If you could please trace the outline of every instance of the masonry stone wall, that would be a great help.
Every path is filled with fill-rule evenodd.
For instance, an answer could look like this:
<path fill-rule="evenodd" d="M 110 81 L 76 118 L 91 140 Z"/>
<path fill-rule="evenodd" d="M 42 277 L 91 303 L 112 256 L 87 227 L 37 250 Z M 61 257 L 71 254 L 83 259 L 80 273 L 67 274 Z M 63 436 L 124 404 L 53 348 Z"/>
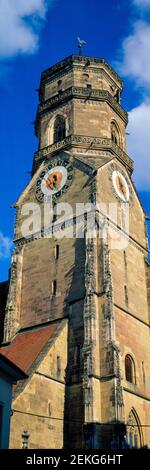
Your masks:
<path fill-rule="evenodd" d="M 106 137 L 111 139 L 111 124 L 114 119 L 119 128 L 120 132 L 120 145 L 125 151 L 125 125 L 121 118 L 118 116 L 116 114 L 106 102 L 99 102 L 95 100 L 91 101 L 87 98 L 87 100 L 74 100 L 73 112 L 74 114 L 74 133 L 78 135 L 90 136 L 95 137 Z"/>
<path fill-rule="evenodd" d="M 22 239 L 21 231 L 22 219 L 21 207 L 26 202 L 37 202 L 35 192 L 37 179 L 43 167 L 39 167 L 18 203 L 15 231 L 15 240 L 18 250 L 22 250 L 21 264 L 19 264 L 19 285 L 15 277 L 11 276 L 13 309 L 10 308 L 6 328 L 9 332 L 9 340 L 13 330 L 15 304 L 21 313 L 17 317 L 20 328 L 67 317 L 68 321 L 68 333 L 64 329 L 28 382 L 25 388 L 15 400 L 13 406 L 24 413 L 13 412 L 12 420 L 11 447 L 21 447 L 21 433 L 25 427 L 30 431 L 30 447 L 63 448 L 76 448 L 85 446 L 84 425 L 99 427 L 96 437 L 99 446 L 112 445 L 114 422 L 127 423 L 130 412 L 134 409 L 138 417 L 142 436 L 141 445 L 145 444 L 150 445 L 148 427 L 150 422 L 149 369 L 149 323 L 148 310 L 149 288 L 149 268 L 144 261 L 147 255 L 147 240 L 145 226 L 145 215 L 131 179 L 132 162 L 125 153 L 126 147 L 125 129 L 127 122 L 127 115 L 119 103 L 119 95 L 115 96 L 115 90 L 120 94 L 122 83 L 106 62 L 83 57 L 78 57 L 64 61 L 43 74 L 40 90 L 40 102 L 36 122 L 36 131 L 39 138 L 39 152 L 36 156 L 36 168 L 43 160 L 45 165 L 51 158 L 58 159 L 63 148 L 69 152 L 69 157 L 74 167 L 74 176 L 72 184 L 58 201 L 72 204 L 74 216 L 76 203 L 94 202 L 106 205 L 108 217 L 103 226 L 98 225 L 102 220 L 98 206 L 97 210 L 97 228 L 91 238 L 87 237 L 86 229 L 83 238 L 63 238 L 58 241 L 55 235 L 51 238 L 38 237 L 28 242 Z M 114 188 L 112 178 L 113 171 L 121 172 L 129 186 L 129 226 L 125 224 L 125 212 L 127 205 L 122 203 Z M 73 139 L 68 143 L 64 140 L 53 145 L 53 124 L 57 114 L 62 114 L 66 120 L 66 138 L 73 135 Z M 136 378 L 135 383 L 128 383 L 125 376 L 125 354 L 131 355 L 135 364 Z M 120 141 L 118 146 L 111 141 L 111 120 L 115 120 L 120 130 Z M 112 247 L 111 236 L 125 234 L 126 244 Z M 56 371 L 57 355 L 62 359 L 61 372 L 58 379 Z M 117 220 L 110 212 L 110 203 L 117 209 Z M 55 259 L 55 245 L 59 243 L 59 259 Z M 62 79 L 62 92 L 58 93 L 58 79 Z M 71 87 L 75 87 L 70 95 L 64 92 Z M 58 288 L 53 296 L 53 280 Z M 101 234 L 106 227 L 105 238 Z M 83 220 L 78 228 L 82 229 Z M 86 87 L 91 84 L 92 90 Z M 52 416 L 58 418 L 52 421 Z"/>
<path fill-rule="evenodd" d="M 32 374 L 24 389 L 13 401 L 13 414 L 11 418 L 10 444 L 10 448 L 22 448 L 22 432 L 26 429 L 29 433 L 29 448 L 62 448 L 64 445 L 64 422 L 66 394 L 65 373 L 67 365 L 68 357 L 67 340 L 68 342 L 68 328 L 67 323 L 59 334 L 59 335 L 44 356 L 39 365 Z M 57 369 L 57 357 L 60 356 L 60 370 Z"/>
<path fill-rule="evenodd" d="M 70 302 L 79 300 L 84 294 L 84 240 L 67 239 L 63 238 L 59 244 L 59 259 L 55 260 L 55 252 L 56 240 L 44 239 L 34 241 L 25 247 L 24 254 L 22 282 L 22 286 L 20 326 L 23 327 L 56 319 L 67 316 Z M 53 281 L 55 280 L 57 284 L 56 294 L 53 296 Z"/>
<path fill-rule="evenodd" d="M 146 267 L 145 265 L 146 271 L 147 287 L 147 294 L 148 304 L 149 318 L 150 320 L 150 263 L 148 262 L 146 262 Z"/>

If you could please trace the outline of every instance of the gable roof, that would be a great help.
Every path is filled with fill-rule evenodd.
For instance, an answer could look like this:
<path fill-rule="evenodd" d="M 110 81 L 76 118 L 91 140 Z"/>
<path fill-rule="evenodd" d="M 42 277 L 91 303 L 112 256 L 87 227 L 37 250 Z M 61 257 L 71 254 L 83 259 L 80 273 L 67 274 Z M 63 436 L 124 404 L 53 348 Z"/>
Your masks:
<path fill-rule="evenodd" d="M 32 366 L 43 349 L 47 343 L 57 331 L 59 324 L 55 323 L 45 327 L 41 327 L 20 332 L 16 336 L 10 344 L 0 348 L 0 354 L 8 359 L 13 362 L 16 366 L 20 368 L 26 373 L 28 373 Z"/>
<path fill-rule="evenodd" d="M 74 154 L 73 156 L 75 160 L 75 162 L 79 162 L 85 166 L 85 168 L 87 168 L 89 167 L 95 171 L 102 167 L 114 159 L 114 156 L 110 155 L 101 156 L 95 156 L 83 154 Z"/>

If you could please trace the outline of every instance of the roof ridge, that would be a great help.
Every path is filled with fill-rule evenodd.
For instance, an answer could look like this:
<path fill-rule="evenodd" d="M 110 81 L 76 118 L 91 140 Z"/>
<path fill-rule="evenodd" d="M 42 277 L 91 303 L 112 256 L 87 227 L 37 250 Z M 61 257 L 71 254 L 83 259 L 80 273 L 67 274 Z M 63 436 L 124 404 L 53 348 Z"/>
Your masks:
<path fill-rule="evenodd" d="M 45 329 L 58 323 L 58 324 L 65 319 L 67 318 L 65 317 L 61 317 L 63 318 L 59 318 L 54 320 L 50 320 L 46 322 L 40 323 L 37 324 L 24 327 L 17 331 L 17 335 L 20 334 L 26 333 L 32 331 L 30 332 L 37 330 L 44 329 L 45 327 Z"/>

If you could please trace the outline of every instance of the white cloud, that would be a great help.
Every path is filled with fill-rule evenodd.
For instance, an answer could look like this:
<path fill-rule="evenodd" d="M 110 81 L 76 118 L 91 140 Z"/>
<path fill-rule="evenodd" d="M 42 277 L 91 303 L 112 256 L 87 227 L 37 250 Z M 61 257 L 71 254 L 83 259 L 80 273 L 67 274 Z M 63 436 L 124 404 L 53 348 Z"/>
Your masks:
<path fill-rule="evenodd" d="M 139 90 L 143 97 L 140 104 L 129 111 L 129 125 L 128 127 L 130 134 L 127 138 L 127 152 L 133 157 L 135 165 L 134 164 L 135 169 L 133 174 L 133 178 L 139 190 L 150 190 L 150 179 L 149 175 L 150 159 L 150 63 L 149 59 L 150 55 L 150 23 L 148 19 L 139 21 L 138 16 L 145 8 L 150 7 L 150 0 L 132 0 L 132 4 L 139 7 L 136 11 L 137 15 L 136 19 L 133 20 L 131 32 L 122 42 L 121 53 L 122 58 L 118 65 L 119 72 L 124 76 L 132 80 L 137 89 L 139 85 Z"/>
<path fill-rule="evenodd" d="M 134 25 L 133 33 L 126 38 L 123 42 L 122 46 L 123 60 L 119 67 L 120 71 L 124 76 L 128 76 L 133 79 L 139 84 L 143 86 L 148 86 L 150 89 L 150 63 L 149 59 L 150 55 L 150 25 L 142 21 L 137 21 Z"/>
<path fill-rule="evenodd" d="M 133 174 L 133 178 L 138 186 L 138 189 L 145 190 L 150 190 L 150 178 L 149 174 L 150 174 L 149 170 L 150 164 L 150 100 L 141 103 L 138 107 L 132 109 L 129 113 L 129 125 L 128 127 L 130 134 L 127 139 L 127 147 L 129 155 L 134 158 L 135 166 L 135 170 Z"/>
<path fill-rule="evenodd" d="M 133 0 L 133 3 L 138 6 L 143 8 L 148 7 L 150 6 L 150 0 Z"/>
<path fill-rule="evenodd" d="M 16 54 L 21 53 L 31 53 L 35 52 L 38 46 L 39 32 L 39 23 L 45 19 L 47 11 L 49 7 L 53 2 L 53 0 L 0 0 L 0 56 L 3 58 L 10 57 Z"/>
<path fill-rule="evenodd" d="M 0 258 L 8 258 L 10 256 L 11 252 L 12 245 L 12 241 L 9 237 L 5 236 L 4 236 L 2 232 L 0 232 Z"/>

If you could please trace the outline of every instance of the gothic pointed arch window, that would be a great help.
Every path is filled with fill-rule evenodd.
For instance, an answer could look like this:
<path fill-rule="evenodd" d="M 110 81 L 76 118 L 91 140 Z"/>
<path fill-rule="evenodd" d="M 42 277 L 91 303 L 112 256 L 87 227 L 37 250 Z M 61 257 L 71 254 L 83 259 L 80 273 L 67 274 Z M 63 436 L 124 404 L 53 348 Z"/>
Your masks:
<path fill-rule="evenodd" d="M 127 381 L 134 384 L 136 383 L 135 370 L 135 366 L 134 362 L 132 358 L 128 353 L 125 357 L 125 377 Z"/>
<path fill-rule="evenodd" d="M 112 121 L 111 124 L 111 139 L 113 143 L 119 146 L 120 146 L 121 141 L 120 136 L 120 131 L 117 124 L 116 125 L 115 121 Z"/>
<path fill-rule="evenodd" d="M 127 445 L 128 443 L 129 448 L 138 448 L 142 447 L 143 443 L 142 432 L 142 430 L 138 416 L 135 410 L 133 409 L 132 409 L 129 414 L 127 422 L 126 435 Z"/>
<path fill-rule="evenodd" d="M 54 136 L 53 140 L 55 144 L 56 143 L 62 140 L 66 137 L 66 122 L 64 116 L 58 115 L 55 120 L 54 125 Z"/>

